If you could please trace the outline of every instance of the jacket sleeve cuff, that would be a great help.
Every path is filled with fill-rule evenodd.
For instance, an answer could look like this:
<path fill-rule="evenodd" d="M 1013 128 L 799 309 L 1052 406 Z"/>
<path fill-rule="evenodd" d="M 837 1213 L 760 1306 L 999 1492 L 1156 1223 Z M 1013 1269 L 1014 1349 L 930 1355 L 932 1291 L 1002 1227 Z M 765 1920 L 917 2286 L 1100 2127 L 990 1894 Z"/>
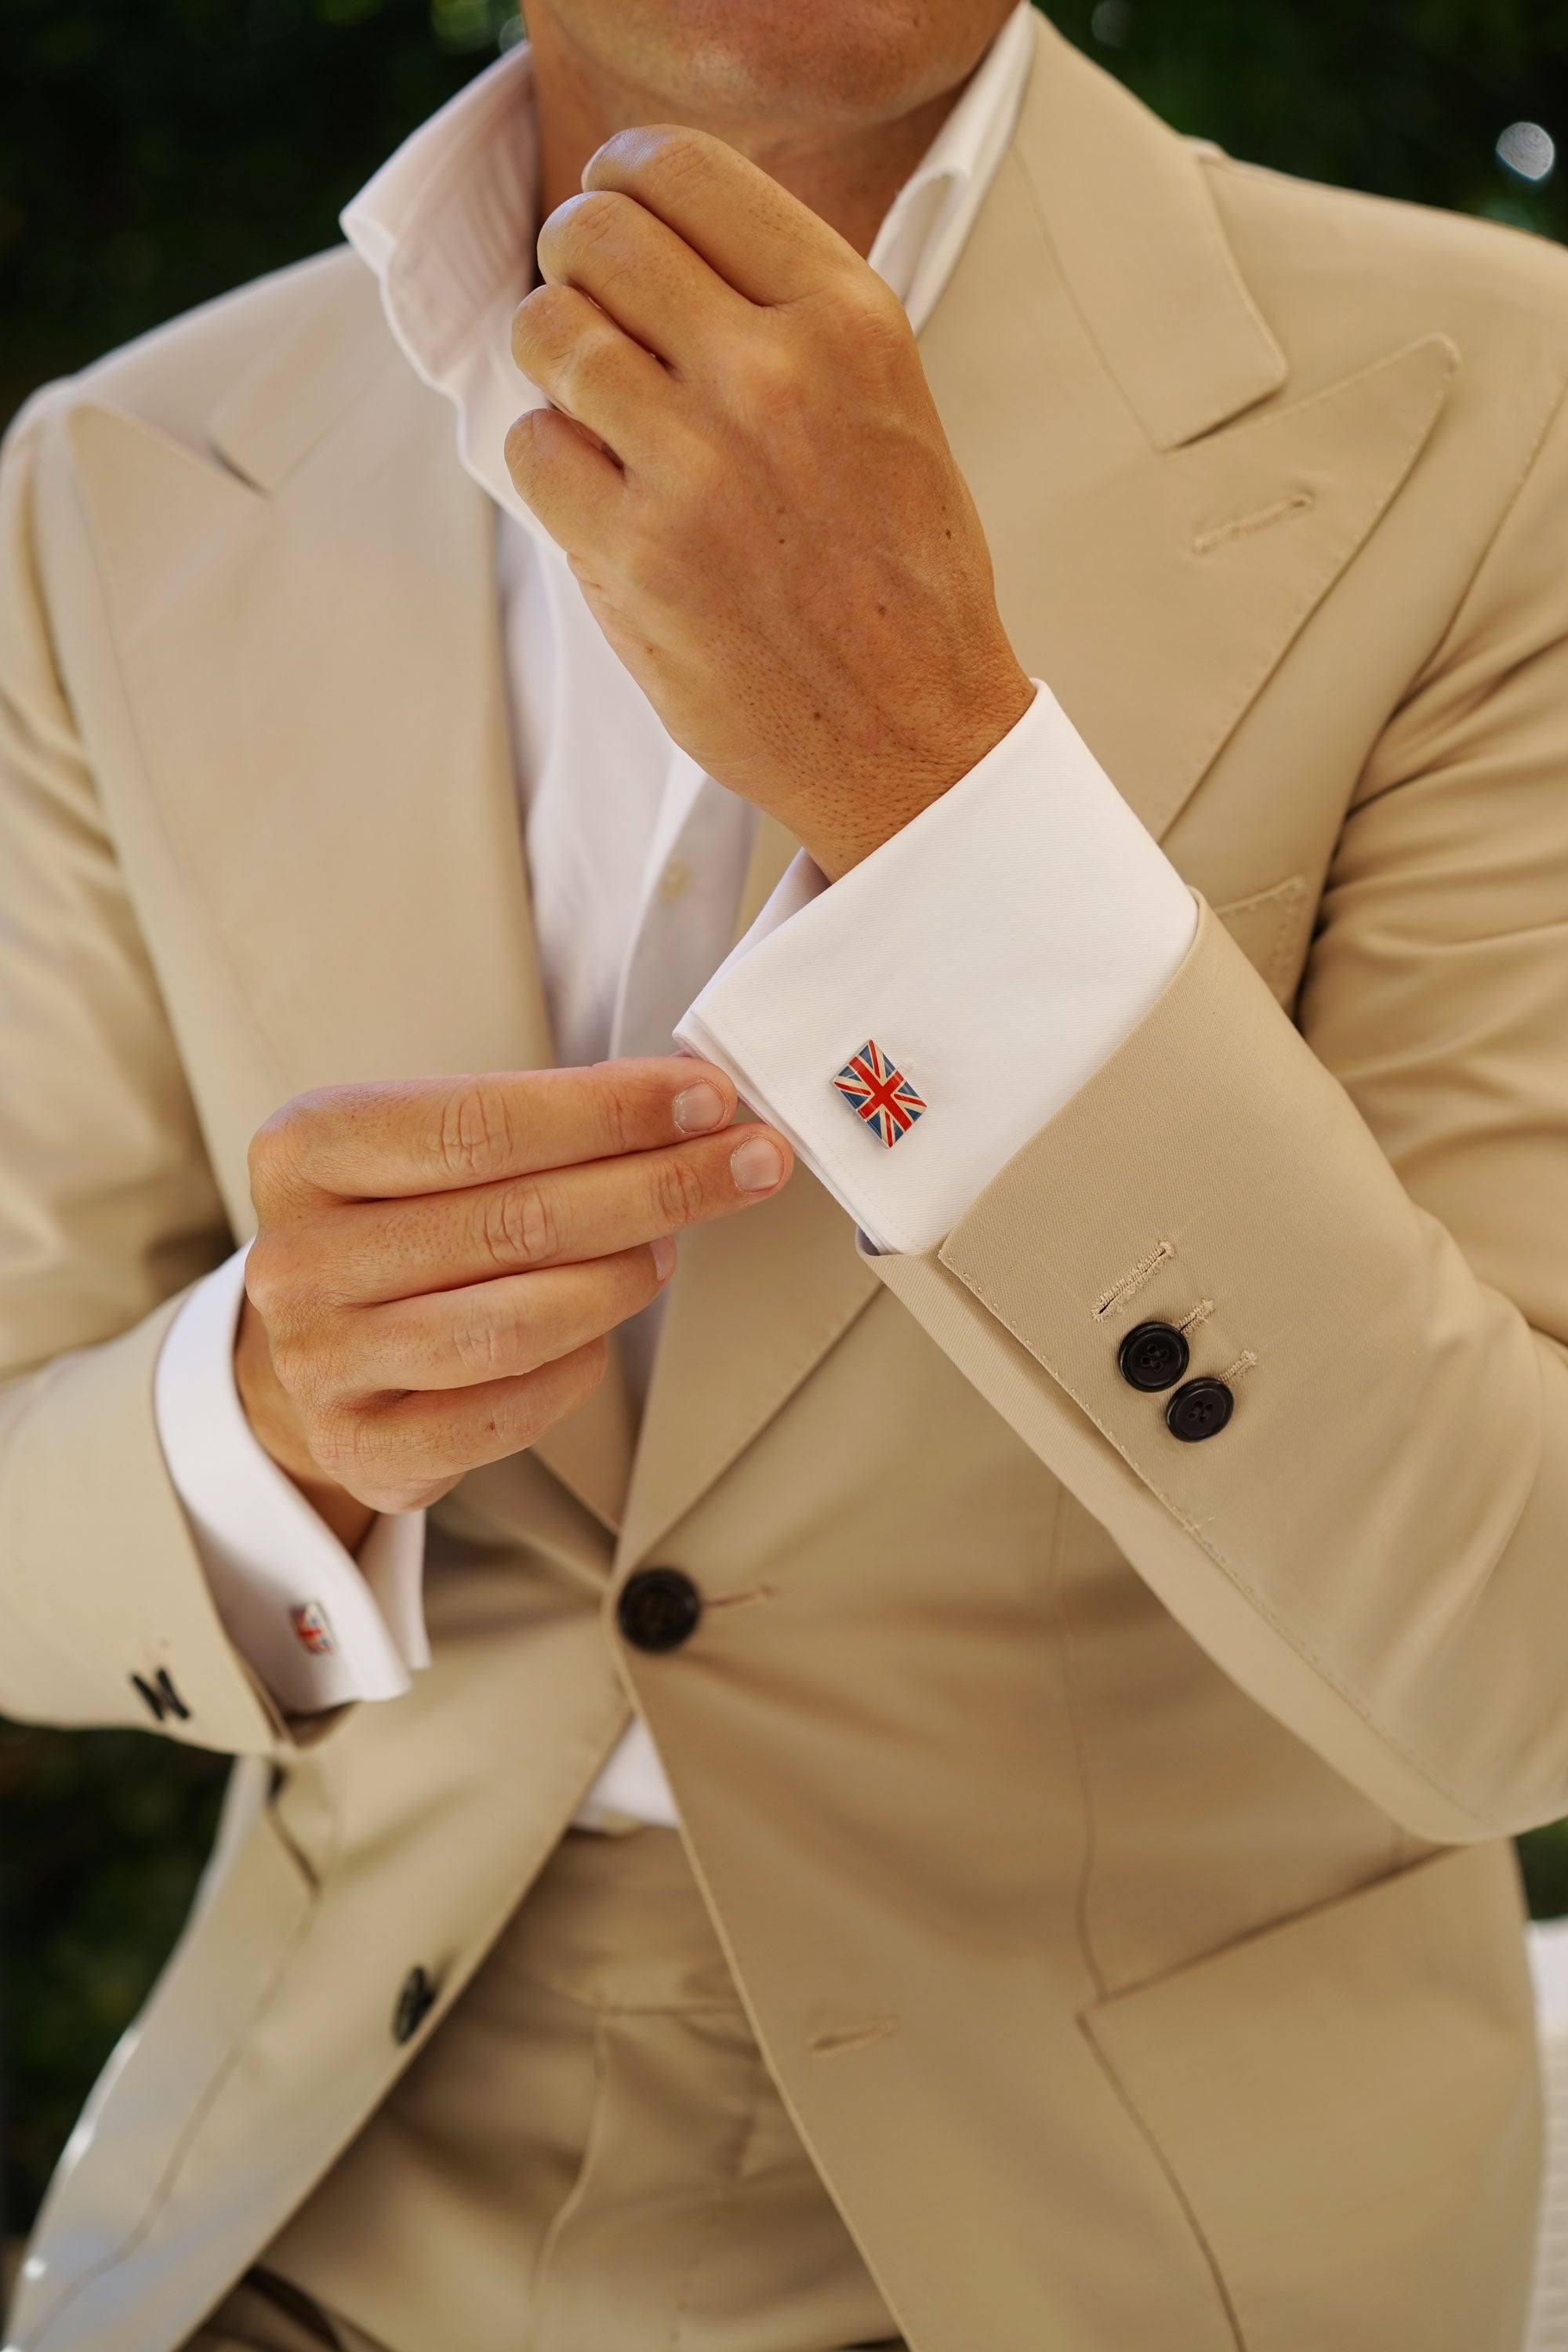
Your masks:
<path fill-rule="evenodd" d="M 678 1025 L 678 1041 L 727 1071 L 753 1108 L 774 1123 L 879 1251 L 915 1255 L 938 1244 L 1014 1154 L 1100 1069 L 1155 1003 L 1188 952 L 1197 920 L 1193 895 L 1105 775 L 1046 687 L 1039 685 L 1031 709 L 966 777 L 831 887 L 809 859 L 798 857 L 751 929 Z"/>
<path fill-rule="evenodd" d="M 154 1371 L 154 1405 L 159 1440 L 225 1631 L 279 1707 L 288 1715 L 314 1714 L 358 1699 L 387 1699 L 408 1689 L 411 1673 L 429 1663 L 421 1596 L 425 1514 L 383 1515 L 374 1522 L 355 1561 L 255 1438 L 238 1396 L 232 1360 L 247 1254 L 240 1250 L 194 1287 L 170 1325 Z"/>

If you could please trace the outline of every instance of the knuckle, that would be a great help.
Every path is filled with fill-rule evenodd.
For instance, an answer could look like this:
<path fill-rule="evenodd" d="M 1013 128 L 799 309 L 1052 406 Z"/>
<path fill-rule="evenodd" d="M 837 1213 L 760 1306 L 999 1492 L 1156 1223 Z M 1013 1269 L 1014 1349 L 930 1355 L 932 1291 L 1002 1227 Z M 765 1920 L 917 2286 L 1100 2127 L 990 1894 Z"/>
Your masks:
<path fill-rule="evenodd" d="M 514 478 L 521 475 L 531 478 L 534 471 L 532 461 L 535 452 L 535 419 L 538 413 L 531 410 L 519 416 L 509 428 L 504 440 L 503 453 L 506 465 Z M 519 363 L 526 369 L 521 352 L 516 352 Z"/>
<path fill-rule="evenodd" d="M 600 311 L 569 284 L 550 283 L 532 291 L 513 317 L 512 357 L 525 374 L 547 377 L 550 389 L 570 397 L 589 392 L 624 369 L 627 355 L 626 341 Z M 521 418 L 512 429 L 521 441 Z"/>
<path fill-rule="evenodd" d="M 477 1181 L 506 1166 L 512 1146 L 510 1114 L 504 1099 L 493 1087 L 475 1079 L 455 1086 L 442 1102 L 437 1123 L 437 1152 L 442 1173 L 458 1183 Z"/>
<path fill-rule="evenodd" d="M 907 315 L 902 306 L 882 279 L 868 268 L 847 273 L 836 290 L 835 310 L 844 324 L 864 334 L 905 340 L 908 333 Z"/>
<path fill-rule="evenodd" d="M 258 1174 L 264 1183 L 279 1192 L 310 1179 L 311 1165 L 338 1127 L 352 1117 L 370 1089 L 351 1086 L 314 1089 L 292 1097 L 271 1115 L 253 1137 L 248 1153 L 253 1184 Z"/>
<path fill-rule="evenodd" d="M 621 1303 L 616 1315 L 617 1321 L 638 1311 L 658 1294 L 661 1285 L 651 1250 L 645 1248 L 629 1254 L 618 1284 Z"/>
<path fill-rule="evenodd" d="M 348 1486 L 354 1472 L 361 1466 L 356 1434 L 359 1419 L 342 1407 L 300 1408 L 300 1424 L 311 1455 L 321 1469 L 340 1484 Z"/>
<path fill-rule="evenodd" d="M 609 1352 L 607 1339 L 597 1336 L 578 1350 L 572 1360 L 572 1407 L 595 1391 L 604 1381 L 608 1369 Z"/>
<path fill-rule="evenodd" d="M 700 561 L 707 537 L 707 524 L 712 509 L 692 480 L 685 485 L 680 503 L 668 511 L 632 520 L 623 533 L 616 556 L 617 582 L 627 594 L 628 611 L 634 614 L 641 604 L 679 614 L 689 602 L 694 566 Z"/>
<path fill-rule="evenodd" d="M 245 1291 L 270 1331 L 274 1324 L 281 1322 L 302 1286 L 304 1248 L 300 1234 L 263 1229 L 251 1244 L 245 1268 Z"/>
<path fill-rule="evenodd" d="M 279 1381 L 303 1415 L 321 1410 L 329 1398 L 348 1393 L 356 1385 L 342 1332 L 329 1319 L 315 1318 L 309 1320 L 298 1317 L 283 1320 L 276 1331 L 268 1331 L 268 1343 L 274 1369 Z"/>
<path fill-rule="evenodd" d="M 603 327 L 595 322 L 569 340 L 559 355 L 557 372 L 561 391 L 576 407 L 594 400 L 595 394 L 615 381 L 622 372 L 626 352 Z"/>
<path fill-rule="evenodd" d="M 607 178 L 626 185 L 674 188 L 708 168 L 707 134 L 676 125 L 639 125 L 614 132 L 596 152 L 588 167 L 596 188 Z"/>
<path fill-rule="evenodd" d="M 531 1446 L 549 1433 L 563 1415 L 542 1374 L 536 1371 L 527 1377 L 526 1383 L 518 1392 L 507 1416 L 509 1440 L 521 1451 Z M 490 1428 L 495 1435 L 502 1433 L 500 1416 L 492 1416 Z"/>
<path fill-rule="evenodd" d="M 303 1110 L 300 1104 L 290 1103 L 273 1114 L 252 1137 L 247 1151 L 247 1168 L 252 1198 L 259 1213 L 277 1201 L 298 1169 Z"/>
<path fill-rule="evenodd" d="M 616 1072 L 607 1069 L 603 1073 L 598 1104 L 603 1123 L 603 1138 L 607 1156 L 622 1155 L 637 1148 L 639 1123 L 636 1084 Z"/>
<path fill-rule="evenodd" d="M 451 1332 L 451 1346 L 459 1369 L 475 1381 L 499 1377 L 510 1369 L 515 1336 L 514 1319 L 499 1312 L 492 1303 L 473 1301 Z"/>
<path fill-rule="evenodd" d="M 703 1205 L 703 1188 L 697 1170 L 689 1155 L 677 1151 L 660 1160 L 650 1171 L 656 1213 L 668 1229 L 673 1231 L 692 1223 L 700 1215 Z"/>
<path fill-rule="evenodd" d="M 708 174 L 711 157 L 704 133 L 680 126 L 664 126 L 643 133 L 643 169 L 653 172 L 663 184 L 670 188 L 688 185 Z"/>
<path fill-rule="evenodd" d="M 836 287 L 815 321 L 831 372 L 877 385 L 894 381 L 914 347 L 905 313 L 880 280 L 868 273 L 848 276 Z"/>
<path fill-rule="evenodd" d="M 564 257 L 574 248 L 595 249 L 618 236 L 626 224 L 630 199 L 612 190 L 595 189 L 584 192 L 568 199 L 552 214 L 540 242 L 546 254 L 557 248 Z"/>
<path fill-rule="evenodd" d="M 276 1344 L 271 1350 L 274 1371 L 299 1420 L 313 1453 L 317 1451 L 314 1433 L 321 1410 L 311 1379 L 309 1351 L 296 1344 Z"/>
<path fill-rule="evenodd" d="M 763 333 L 750 340 L 735 366 L 735 376 L 746 411 L 770 418 L 797 406 L 800 395 L 800 373 L 795 355 L 781 337 Z"/>
<path fill-rule="evenodd" d="M 311 1453 L 321 1467 L 339 1484 L 356 1493 L 363 1484 L 390 1470 L 386 1433 L 377 1414 L 346 1403 L 323 1407 L 311 1413 L 305 1431 Z"/>
<path fill-rule="evenodd" d="M 548 281 L 531 289 L 513 313 L 511 335 L 514 356 L 521 357 L 524 352 L 534 352 L 552 344 L 559 336 L 564 314 L 574 308 L 574 299 L 569 289 L 560 284 Z"/>
<path fill-rule="evenodd" d="M 532 1181 L 520 1181 L 502 1186 L 485 1199 L 481 1213 L 481 1243 L 491 1262 L 503 1270 L 526 1268 L 556 1255 L 561 1240 L 560 1221 L 553 1203 L 544 1189 Z"/>
<path fill-rule="evenodd" d="M 516 1394 L 517 1442 L 523 1448 L 535 1444 L 597 1390 L 605 1377 L 610 1358 L 606 1339 L 597 1337 L 574 1351 L 571 1357 L 528 1376 Z"/>

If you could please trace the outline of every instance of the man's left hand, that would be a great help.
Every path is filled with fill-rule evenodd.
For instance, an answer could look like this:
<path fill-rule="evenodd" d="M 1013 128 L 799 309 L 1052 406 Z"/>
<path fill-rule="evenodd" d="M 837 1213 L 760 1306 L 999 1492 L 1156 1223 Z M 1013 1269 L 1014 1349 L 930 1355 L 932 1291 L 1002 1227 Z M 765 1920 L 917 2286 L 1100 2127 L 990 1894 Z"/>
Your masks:
<path fill-rule="evenodd" d="M 508 435 L 507 459 L 516 489 L 567 554 L 596 619 L 674 739 L 716 780 L 775 815 L 834 878 L 882 844 L 969 770 L 1023 715 L 1033 691 L 1003 632 L 980 520 L 945 440 L 901 304 L 844 239 L 763 172 L 717 139 L 687 129 L 620 132 L 595 154 L 584 193 L 552 213 L 539 239 L 542 282 L 515 313 L 516 363 L 554 405 L 524 414 Z"/>

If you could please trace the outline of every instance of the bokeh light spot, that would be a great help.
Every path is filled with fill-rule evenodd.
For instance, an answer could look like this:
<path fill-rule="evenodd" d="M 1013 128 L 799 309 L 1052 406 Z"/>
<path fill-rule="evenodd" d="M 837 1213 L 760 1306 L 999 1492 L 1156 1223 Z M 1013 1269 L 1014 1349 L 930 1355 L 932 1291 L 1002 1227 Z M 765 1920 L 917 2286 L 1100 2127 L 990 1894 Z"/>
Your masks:
<path fill-rule="evenodd" d="M 1499 137 L 1495 150 L 1498 160 L 1510 173 L 1531 184 L 1542 184 L 1552 173 L 1557 158 L 1554 142 L 1546 130 L 1538 123 L 1523 121 L 1509 125 Z"/>

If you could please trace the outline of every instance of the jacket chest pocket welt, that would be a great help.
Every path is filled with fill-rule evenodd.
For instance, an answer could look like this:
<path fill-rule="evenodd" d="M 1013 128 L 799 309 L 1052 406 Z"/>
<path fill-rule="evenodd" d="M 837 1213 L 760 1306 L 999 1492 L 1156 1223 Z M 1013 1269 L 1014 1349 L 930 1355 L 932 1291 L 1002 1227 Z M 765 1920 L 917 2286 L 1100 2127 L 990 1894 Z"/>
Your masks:
<path fill-rule="evenodd" d="M 1478 1845 L 1447 1852 L 1090 2009 L 1081 2021 L 1173 2178 L 1219 2281 L 1244 2352 L 1516 2352 L 1524 2323 L 1538 2174 L 1539 2114 L 1533 2021 L 1514 1865 L 1507 1846 Z"/>

